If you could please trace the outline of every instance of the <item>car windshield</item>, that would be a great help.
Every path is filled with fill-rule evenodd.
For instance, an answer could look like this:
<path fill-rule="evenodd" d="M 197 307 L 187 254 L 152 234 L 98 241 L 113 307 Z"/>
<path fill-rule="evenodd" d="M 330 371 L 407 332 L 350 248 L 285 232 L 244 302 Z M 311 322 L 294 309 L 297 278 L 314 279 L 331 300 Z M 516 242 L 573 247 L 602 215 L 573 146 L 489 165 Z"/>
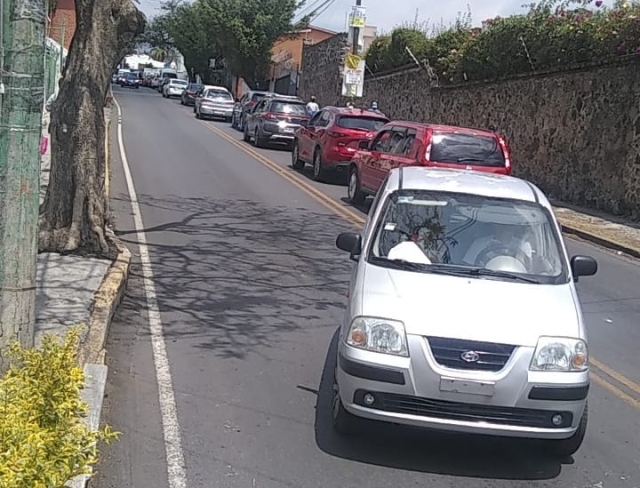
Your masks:
<path fill-rule="evenodd" d="M 493 136 L 459 133 L 434 133 L 432 139 L 429 160 L 434 162 L 445 163 L 457 163 L 465 165 L 471 165 L 493 167 L 503 167 L 505 163 L 504 155 L 501 148 L 497 137 Z"/>
<path fill-rule="evenodd" d="M 215 100 L 226 100 L 233 101 L 233 99 L 230 93 L 225 91 L 217 90 L 208 90 L 205 96 L 205 98 Z"/>
<path fill-rule="evenodd" d="M 382 118 L 351 116 L 340 116 L 337 121 L 337 126 L 342 128 L 359 130 L 377 132 L 389 121 Z"/>
<path fill-rule="evenodd" d="M 256 103 L 263 99 L 266 95 L 263 93 L 256 93 L 252 95 L 251 100 Z"/>
<path fill-rule="evenodd" d="M 371 242 L 368 258 L 372 264 L 424 272 L 438 272 L 476 277 L 490 277 L 551 284 L 567 282 L 568 276 L 562 248 L 550 214 L 539 204 L 522 201 L 448 192 L 435 192 L 419 190 L 399 190 L 388 197 L 376 227 L 376 233 Z"/>
<path fill-rule="evenodd" d="M 164 78 L 169 78 L 173 79 L 177 78 L 177 75 L 174 73 L 163 73 L 162 76 Z"/>
<path fill-rule="evenodd" d="M 197 91 L 203 87 L 203 85 L 201 84 L 195 84 L 193 83 L 189 85 L 188 89 L 192 91 Z"/>
<path fill-rule="evenodd" d="M 269 110 L 272 113 L 295 114 L 296 115 L 305 115 L 306 113 L 305 105 L 302 103 L 295 103 L 280 101 L 275 101 L 271 103 Z"/>

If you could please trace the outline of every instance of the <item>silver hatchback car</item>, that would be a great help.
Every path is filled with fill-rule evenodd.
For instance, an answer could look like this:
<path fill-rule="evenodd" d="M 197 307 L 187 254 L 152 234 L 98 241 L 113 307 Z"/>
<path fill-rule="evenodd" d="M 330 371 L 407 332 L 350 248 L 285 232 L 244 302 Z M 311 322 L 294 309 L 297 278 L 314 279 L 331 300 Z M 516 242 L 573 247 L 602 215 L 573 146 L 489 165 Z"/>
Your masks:
<path fill-rule="evenodd" d="M 408 167 L 392 170 L 374 200 L 363 233 L 344 233 L 337 237 L 337 247 L 349 253 L 356 264 L 352 277 L 345 318 L 341 328 L 334 388 L 334 430 L 344 434 L 357 430 L 353 416 L 427 428 L 477 434 L 542 439 L 549 444 L 549 451 L 562 458 L 577 452 L 586 433 L 589 380 L 587 337 L 575 284 L 580 276 L 592 276 L 598 271 L 595 259 L 585 256 L 568 257 L 561 231 L 547 197 L 533 184 L 516 178 L 459 170 Z"/>

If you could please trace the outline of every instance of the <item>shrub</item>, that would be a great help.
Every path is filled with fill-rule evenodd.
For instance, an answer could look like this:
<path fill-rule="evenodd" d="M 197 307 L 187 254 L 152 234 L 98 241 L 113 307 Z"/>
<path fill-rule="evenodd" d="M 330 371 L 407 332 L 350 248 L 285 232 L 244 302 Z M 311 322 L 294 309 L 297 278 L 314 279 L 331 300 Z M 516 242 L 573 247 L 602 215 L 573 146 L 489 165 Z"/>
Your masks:
<path fill-rule="evenodd" d="M 79 330 L 71 330 L 61 342 L 53 336 L 45 336 L 41 349 L 25 349 L 16 344 L 9 348 L 8 355 L 12 362 L 10 369 L 0 380 L 0 488 L 61 488 L 75 476 L 88 473 L 90 468 L 97 460 L 97 443 L 101 440 L 108 441 L 118 436 L 107 427 L 101 430 L 90 431 L 81 418 L 87 413 L 87 405 L 81 400 L 80 393 L 84 384 L 83 369 L 76 363 L 76 353 L 79 337 Z"/>
<path fill-rule="evenodd" d="M 640 53 L 640 0 L 616 1 L 612 7 L 604 7 L 601 1 L 569 0 L 562 2 L 555 0 L 543 0 L 539 3 L 531 5 L 528 13 L 504 18 L 498 17 L 484 21 L 481 29 L 471 29 L 467 22 L 458 22 L 452 27 L 441 31 L 431 38 L 416 29 L 409 36 L 406 28 L 399 28 L 367 54 L 367 61 L 370 69 L 375 73 L 408 64 L 407 58 L 401 53 L 406 52 L 403 45 L 408 45 L 419 60 L 427 59 L 442 83 L 454 83 L 466 80 L 482 80 L 548 69 L 557 69 L 570 65 L 601 60 L 625 54 Z"/>

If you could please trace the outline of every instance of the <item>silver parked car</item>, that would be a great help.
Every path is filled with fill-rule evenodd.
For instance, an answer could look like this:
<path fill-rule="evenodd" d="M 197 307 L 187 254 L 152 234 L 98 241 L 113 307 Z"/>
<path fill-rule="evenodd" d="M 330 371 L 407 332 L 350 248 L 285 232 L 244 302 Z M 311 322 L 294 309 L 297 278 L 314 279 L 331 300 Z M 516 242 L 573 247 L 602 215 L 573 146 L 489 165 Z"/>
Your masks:
<path fill-rule="evenodd" d="M 197 95 L 194 102 L 194 112 L 197 118 L 222 118 L 229 122 L 231 121 L 233 112 L 234 100 L 230 92 L 225 87 L 205 87 Z"/>
<path fill-rule="evenodd" d="M 355 431 L 354 416 L 389 422 L 464 433 L 543 439 L 555 456 L 567 457 L 578 451 L 586 433 L 589 368 L 586 330 L 575 284 L 580 276 L 595 275 L 598 263 L 589 256 L 573 256 L 570 260 L 549 200 L 536 186 L 519 179 L 469 171 L 412 167 L 391 170 L 374 201 L 363 234 L 342 233 L 335 243 L 356 261 L 345 318 L 341 328 L 334 391 L 334 427 L 340 434 Z"/>
<path fill-rule="evenodd" d="M 179 79 L 168 79 L 168 81 L 163 85 L 162 90 L 163 97 L 167 98 L 176 97 L 181 97 L 188 85 L 187 81 Z"/>

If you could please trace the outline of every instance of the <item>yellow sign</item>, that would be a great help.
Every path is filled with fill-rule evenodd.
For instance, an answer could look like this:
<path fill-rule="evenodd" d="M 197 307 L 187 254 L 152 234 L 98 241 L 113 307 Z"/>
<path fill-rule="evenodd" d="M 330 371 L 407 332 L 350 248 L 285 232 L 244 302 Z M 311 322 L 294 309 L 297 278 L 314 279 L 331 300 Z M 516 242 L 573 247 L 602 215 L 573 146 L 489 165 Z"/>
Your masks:
<path fill-rule="evenodd" d="M 356 70 L 357 70 L 361 61 L 362 60 L 360 56 L 353 54 L 347 54 L 345 58 L 345 67 L 349 69 Z"/>

